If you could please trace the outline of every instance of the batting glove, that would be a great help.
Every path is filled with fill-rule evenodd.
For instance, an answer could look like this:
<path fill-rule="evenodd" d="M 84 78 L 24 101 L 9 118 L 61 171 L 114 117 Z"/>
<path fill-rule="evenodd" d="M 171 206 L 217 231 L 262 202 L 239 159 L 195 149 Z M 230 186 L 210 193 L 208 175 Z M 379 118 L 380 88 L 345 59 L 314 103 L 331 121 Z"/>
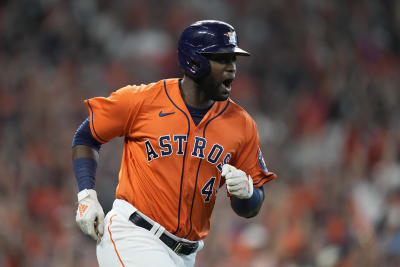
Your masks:
<path fill-rule="evenodd" d="M 251 177 L 246 175 L 247 174 L 243 171 L 234 167 L 234 166 L 228 164 L 224 164 L 222 168 L 222 173 L 221 175 L 225 177 L 228 192 L 234 196 L 241 199 L 248 199 L 252 196 L 253 192 L 253 181 Z"/>
<path fill-rule="evenodd" d="M 81 230 L 86 234 L 90 236 L 94 239 L 99 242 L 104 232 L 104 212 L 97 198 L 97 194 L 95 190 L 91 189 L 84 189 L 78 193 L 78 207 L 76 215 L 76 221 Z"/>

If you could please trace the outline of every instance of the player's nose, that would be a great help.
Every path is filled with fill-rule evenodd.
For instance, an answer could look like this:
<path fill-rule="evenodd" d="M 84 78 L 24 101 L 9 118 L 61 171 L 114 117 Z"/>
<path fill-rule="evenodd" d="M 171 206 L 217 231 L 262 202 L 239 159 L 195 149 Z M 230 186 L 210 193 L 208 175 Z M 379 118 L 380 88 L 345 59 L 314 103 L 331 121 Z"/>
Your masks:
<path fill-rule="evenodd" d="M 232 61 L 231 61 L 227 63 L 225 67 L 225 71 L 229 73 L 231 75 L 235 76 L 236 72 L 236 62 Z"/>

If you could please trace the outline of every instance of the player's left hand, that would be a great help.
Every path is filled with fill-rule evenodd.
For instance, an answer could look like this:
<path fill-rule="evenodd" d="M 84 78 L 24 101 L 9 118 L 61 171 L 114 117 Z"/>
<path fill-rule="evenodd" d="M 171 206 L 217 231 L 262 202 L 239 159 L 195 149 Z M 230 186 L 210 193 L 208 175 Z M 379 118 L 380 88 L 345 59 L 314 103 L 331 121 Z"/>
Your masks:
<path fill-rule="evenodd" d="M 223 164 L 222 171 L 221 175 L 225 177 L 228 192 L 234 196 L 241 199 L 248 199 L 252 196 L 253 192 L 253 181 L 251 177 L 246 175 L 247 174 L 243 171 L 234 167 L 234 166 L 227 164 Z"/>

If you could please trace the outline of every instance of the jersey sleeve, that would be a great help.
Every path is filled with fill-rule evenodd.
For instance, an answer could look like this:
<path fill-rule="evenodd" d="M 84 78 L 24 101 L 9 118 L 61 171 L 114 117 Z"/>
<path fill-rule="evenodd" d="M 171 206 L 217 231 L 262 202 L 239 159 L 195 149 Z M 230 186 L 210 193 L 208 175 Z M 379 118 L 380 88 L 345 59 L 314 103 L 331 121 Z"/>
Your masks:
<path fill-rule="evenodd" d="M 268 170 L 260 148 L 259 136 L 255 122 L 252 120 L 247 120 L 246 125 L 244 131 L 247 133 L 245 141 L 241 146 L 236 156 L 235 155 L 234 166 L 242 170 L 252 177 L 254 187 L 260 187 L 267 182 L 277 177 L 278 176 L 274 173 Z"/>
<path fill-rule="evenodd" d="M 137 90 L 136 86 L 126 86 L 114 92 L 108 97 L 97 97 L 85 100 L 84 102 L 88 107 L 90 115 L 90 128 L 93 136 L 98 142 L 105 143 L 116 137 L 127 136 L 134 120 L 139 111 L 142 99 L 138 94 L 134 94 Z"/>

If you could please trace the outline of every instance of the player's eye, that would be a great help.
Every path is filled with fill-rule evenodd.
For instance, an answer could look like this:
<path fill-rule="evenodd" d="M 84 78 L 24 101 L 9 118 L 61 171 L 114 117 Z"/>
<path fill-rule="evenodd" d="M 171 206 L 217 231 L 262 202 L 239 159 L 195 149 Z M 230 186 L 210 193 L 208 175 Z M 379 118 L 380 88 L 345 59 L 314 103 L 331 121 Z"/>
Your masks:
<path fill-rule="evenodd" d="M 208 59 L 222 64 L 228 64 L 236 61 L 236 55 L 234 54 L 210 54 L 206 56 Z"/>

